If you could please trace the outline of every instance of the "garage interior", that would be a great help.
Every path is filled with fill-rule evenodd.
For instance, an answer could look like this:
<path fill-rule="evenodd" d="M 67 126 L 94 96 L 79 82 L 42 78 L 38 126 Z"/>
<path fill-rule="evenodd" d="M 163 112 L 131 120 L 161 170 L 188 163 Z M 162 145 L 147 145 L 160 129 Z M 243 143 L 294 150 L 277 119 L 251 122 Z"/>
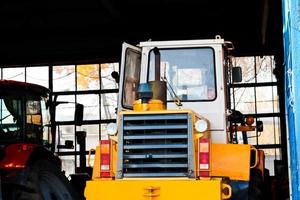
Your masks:
<path fill-rule="evenodd" d="M 0 68 L 0 75 L 1 79 L 21 81 L 43 85 L 51 90 L 50 98 L 57 96 L 57 100 L 81 103 L 85 106 L 83 126 L 79 127 L 75 126 L 74 119 L 68 113 L 74 112 L 76 105 L 59 104 L 57 112 L 58 144 L 62 144 L 67 140 L 72 140 L 76 143 L 75 131 L 87 131 L 86 154 L 99 143 L 99 139 L 106 136 L 106 127 L 108 123 L 116 121 L 116 114 L 118 85 L 111 76 L 112 71 L 119 71 L 122 43 L 126 42 L 135 45 L 142 41 L 180 40 L 191 39 L 213 39 L 217 35 L 234 44 L 234 64 L 241 67 L 246 78 L 240 83 L 231 85 L 236 94 L 232 106 L 244 113 L 264 122 L 264 133 L 253 132 L 249 137 L 249 143 L 265 151 L 268 168 L 271 176 L 282 186 L 277 192 L 278 199 L 283 199 L 288 196 L 287 145 L 286 134 L 284 94 L 282 16 L 281 1 L 259 0 L 246 1 L 172 0 L 155 0 L 149 1 L 127 0 L 48 1 L 44 2 L 33 0 L 24 2 L 12 1 L 8 2 L 0 1 Z M 63 162 L 63 166 L 66 171 L 67 175 L 74 173 L 79 165 L 79 146 L 75 144 L 74 149 L 55 149 Z"/>

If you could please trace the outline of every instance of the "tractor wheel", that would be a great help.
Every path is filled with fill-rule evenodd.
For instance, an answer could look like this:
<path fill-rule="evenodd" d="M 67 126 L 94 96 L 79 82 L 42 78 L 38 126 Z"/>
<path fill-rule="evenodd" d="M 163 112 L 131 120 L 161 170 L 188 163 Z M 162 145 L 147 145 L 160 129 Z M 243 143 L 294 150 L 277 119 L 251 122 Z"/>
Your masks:
<path fill-rule="evenodd" d="M 24 170 L 19 180 L 21 181 L 23 186 L 17 187 L 13 189 L 12 199 L 15 200 L 78 200 L 80 199 L 78 195 L 62 172 L 53 164 L 45 159 L 37 161 L 31 166 Z"/>
<path fill-rule="evenodd" d="M 251 169 L 250 174 L 250 178 L 248 192 L 248 199 L 251 200 L 263 200 L 264 198 L 264 186 L 262 174 L 260 170 L 258 169 Z"/>

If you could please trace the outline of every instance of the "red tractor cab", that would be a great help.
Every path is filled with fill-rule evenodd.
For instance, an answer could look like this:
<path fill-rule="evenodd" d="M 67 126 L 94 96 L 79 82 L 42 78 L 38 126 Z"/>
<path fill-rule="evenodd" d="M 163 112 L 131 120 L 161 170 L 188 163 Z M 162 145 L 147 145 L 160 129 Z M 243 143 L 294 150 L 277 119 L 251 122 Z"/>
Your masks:
<path fill-rule="evenodd" d="M 50 90 L 42 86 L 34 84 L 8 80 L 0 80 L 0 155 L 1 185 L 3 199 L 11 199 L 15 200 L 20 199 L 43 199 L 47 200 L 56 199 L 60 200 L 73 199 L 78 199 L 76 192 L 72 188 L 68 180 L 62 172 L 60 159 L 54 154 L 55 146 L 55 125 L 53 125 L 55 114 L 51 101 L 49 98 Z"/>

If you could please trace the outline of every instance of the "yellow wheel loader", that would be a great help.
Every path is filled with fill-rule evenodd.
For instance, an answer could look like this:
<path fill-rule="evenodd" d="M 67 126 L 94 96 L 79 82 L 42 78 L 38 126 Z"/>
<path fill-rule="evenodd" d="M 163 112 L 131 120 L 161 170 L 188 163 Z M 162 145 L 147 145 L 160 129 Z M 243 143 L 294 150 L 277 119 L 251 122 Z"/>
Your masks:
<path fill-rule="evenodd" d="M 209 200 L 232 199 L 263 199 L 263 182 L 264 154 L 247 143 L 247 131 L 252 131 L 258 128 L 253 119 L 243 116 L 240 112 L 229 109 L 229 83 L 241 81 L 241 68 L 232 66 L 230 53 L 234 46 L 218 36 L 214 39 L 204 40 L 169 41 L 151 41 L 141 42 L 137 47 L 123 43 L 121 67 L 119 79 L 118 114 L 117 123 L 107 125 L 108 140 L 102 140 L 96 149 L 92 180 L 87 182 L 85 190 L 85 196 L 87 200 L 114 200 L 118 199 L 127 200 L 180 200 L 185 199 L 194 200 L 205 199 Z M 236 138 L 238 131 L 243 133 L 244 141 L 241 145 Z"/>

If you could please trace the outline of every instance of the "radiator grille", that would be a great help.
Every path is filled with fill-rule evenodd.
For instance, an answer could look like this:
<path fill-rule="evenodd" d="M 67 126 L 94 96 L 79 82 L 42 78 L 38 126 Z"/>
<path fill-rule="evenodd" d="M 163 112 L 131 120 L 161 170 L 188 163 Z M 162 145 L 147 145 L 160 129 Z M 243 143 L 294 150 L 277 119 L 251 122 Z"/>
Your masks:
<path fill-rule="evenodd" d="M 181 177 L 188 176 L 189 170 L 189 145 L 189 137 L 190 133 L 189 124 L 189 115 L 184 113 L 185 114 L 160 114 L 138 115 L 124 115 L 122 121 L 122 132 L 121 130 L 122 138 L 122 161 L 121 165 L 123 177 Z"/>

